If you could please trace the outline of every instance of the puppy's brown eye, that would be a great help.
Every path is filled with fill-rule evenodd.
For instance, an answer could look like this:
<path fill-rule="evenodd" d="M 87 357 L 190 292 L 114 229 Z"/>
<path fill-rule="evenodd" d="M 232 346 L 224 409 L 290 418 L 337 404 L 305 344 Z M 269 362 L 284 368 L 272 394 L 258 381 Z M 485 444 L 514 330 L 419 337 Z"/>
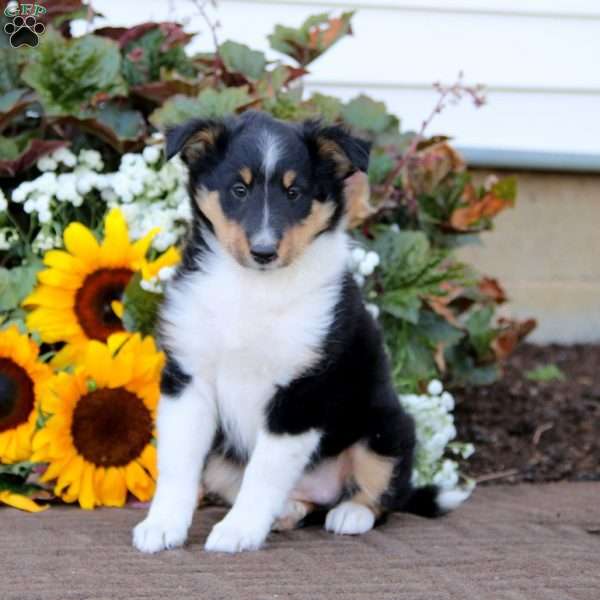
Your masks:
<path fill-rule="evenodd" d="M 246 198 L 248 191 L 247 187 L 244 184 L 240 183 L 235 183 L 231 190 L 234 196 L 239 199 L 243 199 Z"/>
<path fill-rule="evenodd" d="M 287 189 L 287 195 L 290 200 L 297 200 L 300 196 L 300 190 L 296 187 L 291 187 Z"/>

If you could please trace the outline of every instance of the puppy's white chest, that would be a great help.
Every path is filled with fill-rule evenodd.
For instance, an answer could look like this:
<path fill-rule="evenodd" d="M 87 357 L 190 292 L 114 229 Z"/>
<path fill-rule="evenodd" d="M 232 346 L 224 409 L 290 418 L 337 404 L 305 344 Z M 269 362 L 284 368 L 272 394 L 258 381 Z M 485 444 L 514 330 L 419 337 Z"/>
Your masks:
<path fill-rule="evenodd" d="M 248 455 L 253 449 L 258 431 L 264 423 L 266 405 L 272 398 L 279 386 L 285 386 L 317 362 L 334 316 L 334 308 L 339 296 L 341 273 L 326 279 L 323 285 L 314 286 L 310 278 L 297 277 L 294 271 L 289 274 L 282 272 L 264 273 L 235 269 L 226 261 L 215 263 L 210 271 L 196 274 L 187 283 L 169 294 L 167 338 L 185 371 L 203 380 L 212 389 L 226 441 Z"/>

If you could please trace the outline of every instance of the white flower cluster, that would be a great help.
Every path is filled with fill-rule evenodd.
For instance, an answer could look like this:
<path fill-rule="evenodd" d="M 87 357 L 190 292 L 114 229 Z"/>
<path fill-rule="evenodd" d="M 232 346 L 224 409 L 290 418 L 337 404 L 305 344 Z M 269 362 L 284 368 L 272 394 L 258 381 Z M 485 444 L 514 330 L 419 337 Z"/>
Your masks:
<path fill-rule="evenodd" d="M 159 227 L 160 231 L 153 241 L 153 246 L 161 252 L 180 241 L 186 230 L 186 225 L 191 219 L 191 211 L 184 183 L 186 174 L 184 165 L 177 157 L 159 167 L 160 150 L 155 146 L 147 146 L 141 154 L 127 154 L 123 155 L 119 169 L 116 173 L 108 174 L 109 185 L 101 194 L 109 207 L 118 206 L 122 211 L 128 223 L 132 237 L 137 240 L 153 228 Z"/>
<path fill-rule="evenodd" d="M 18 232 L 14 227 L 8 226 L 0 226 L 0 251 L 4 251 L 10 249 L 12 245 L 18 241 Z M 8 205 L 8 201 L 1 189 L 0 190 L 0 224 L 4 223 L 3 213 L 6 214 Z"/>
<path fill-rule="evenodd" d="M 367 251 L 359 246 L 355 246 L 350 253 L 350 261 L 349 266 L 355 280 L 359 287 L 363 287 L 367 278 L 372 274 L 380 263 L 380 257 L 375 251 Z M 366 303 L 366 307 L 375 320 L 379 317 L 380 311 L 379 307 L 373 303 Z"/>
<path fill-rule="evenodd" d="M 99 213 L 116 206 L 121 208 L 128 223 L 132 239 L 139 239 L 156 226 L 161 230 L 153 241 L 153 247 L 161 252 L 179 241 L 186 231 L 186 223 L 192 218 L 185 188 L 185 169 L 181 161 L 175 159 L 167 163 L 161 161 L 161 150 L 155 145 L 161 141 L 156 134 L 152 143 L 139 154 L 127 153 L 122 156 L 118 171 L 111 173 L 102 173 L 104 166 L 101 154 L 94 150 L 81 150 L 78 155 L 65 148 L 61 148 L 38 160 L 37 165 L 42 174 L 34 180 L 23 182 L 12 192 L 11 201 L 22 205 L 25 212 L 36 218 L 41 227 L 32 245 L 34 252 L 41 254 L 47 250 L 62 245 L 62 230 L 67 224 L 64 220 L 64 207 L 69 204 L 76 208 L 88 203 L 100 204 Z M 14 231 L 9 228 L 0 229 L 0 247 L 7 250 L 14 241 Z M 6 199 L 2 197 L 0 201 L 0 212 L 6 209 Z"/>
<path fill-rule="evenodd" d="M 411 394 L 399 396 L 402 406 L 415 418 L 417 438 L 417 447 L 413 477 L 413 485 L 418 486 L 432 483 L 445 490 L 457 488 L 459 481 L 459 468 L 457 462 L 446 456 L 448 452 L 467 458 L 474 452 L 473 444 L 465 444 L 453 441 L 457 434 L 452 413 L 454 406 L 454 397 L 448 392 L 443 390 L 442 382 L 434 380 L 429 383 L 427 394 L 419 395 Z M 474 485 L 468 481 L 467 486 Z"/>
<path fill-rule="evenodd" d="M 156 277 L 148 279 L 141 279 L 140 284 L 141 288 L 148 292 L 159 294 L 163 293 L 164 289 L 164 284 L 172 278 L 176 272 L 176 267 L 171 266 L 161 268 Z"/>

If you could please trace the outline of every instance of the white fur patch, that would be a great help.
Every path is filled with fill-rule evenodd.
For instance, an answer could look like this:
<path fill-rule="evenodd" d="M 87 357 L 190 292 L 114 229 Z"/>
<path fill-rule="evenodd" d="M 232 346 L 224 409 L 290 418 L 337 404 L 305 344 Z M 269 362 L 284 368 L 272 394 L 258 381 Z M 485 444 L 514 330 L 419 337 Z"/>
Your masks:
<path fill-rule="evenodd" d="M 214 253 L 206 255 L 202 267 L 203 271 L 191 274 L 167 289 L 163 331 L 166 343 L 185 372 L 202 381 L 211 389 L 216 399 L 220 421 L 228 439 L 243 453 L 250 455 L 255 445 L 258 432 L 263 425 L 265 405 L 273 396 L 278 386 L 285 386 L 317 362 L 320 357 L 320 349 L 334 318 L 334 309 L 339 297 L 347 256 L 347 238 L 341 231 L 320 235 L 296 261 L 287 267 L 265 271 L 243 268 L 211 236 L 208 241 Z"/>
<path fill-rule="evenodd" d="M 246 469 L 240 491 L 233 507 L 223 520 L 215 525 L 205 544 L 205 550 L 230 553 L 260 548 L 266 538 L 274 521 L 282 512 L 291 491 L 318 445 L 321 435 L 318 431 L 311 431 L 298 435 L 276 435 L 261 431 L 255 450 Z"/>
<path fill-rule="evenodd" d="M 261 228 L 259 232 L 252 241 L 253 244 L 261 244 L 268 245 L 274 243 L 275 239 L 270 224 L 270 212 L 268 188 L 270 180 L 278 162 L 281 152 L 281 143 L 278 138 L 271 133 L 265 132 L 262 136 L 260 142 L 260 150 L 262 153 L 262 168 L 264 176 L 264 201 Z"/>
<path fill-rule="evenodd" d="M 185 542 L 197 502 L 200 474 L 216 430 L 216 414 L 214 398 L 207 387 L 194 382 L 178 398 L 162 397 L 159 404 L 157 420 L 158 438 L 158 465 L 159 475 L 156 491 L 147 518 L 135 527 L 133 534 L 133 544 L 140 551 L 150 553 L 179 546 Z"/>
<path fill-rule="evenodd" d="M 281 152 L 281 142 L 276 136 L 269 132 L 265 132 L 262 136 L 260 142 L 260 149 L 263 157 L 262 164 L 266 184 L 272 175 L 279 160 Z"/>
<path fill-rule="evenodd" d="M 329 511 L 326 518 L 325 528 L 329 531 L 337 534 L 356 535 L 364 533 L 373 528 L 375 521 L 375 515 L 367 506 L 350 501 L 346 501 L 341 503 Z"/>
<path fill-rule="evenodd" d="M 472 492 L 470 489 L 461 489 L 457 488 L 451 490 L 441 491 L 436 498 L 436 502 L 439 508 L 443 512 L 448 512 L 455 509 L 468 499 Z"/>

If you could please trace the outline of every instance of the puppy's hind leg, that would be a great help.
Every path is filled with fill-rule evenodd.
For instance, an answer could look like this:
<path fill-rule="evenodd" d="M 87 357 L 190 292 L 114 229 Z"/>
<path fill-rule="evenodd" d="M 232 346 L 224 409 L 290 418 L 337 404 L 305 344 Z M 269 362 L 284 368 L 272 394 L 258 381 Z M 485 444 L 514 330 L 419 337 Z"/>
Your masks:
<path fill-rule="evenodd" d="M 392 458 L 379 455 L 370 449 L 364 443 L 359 443 L 352 448 L 352 481 L 355 487 L 355 491 L 349 499 L 342 502 L 328 512 L 325 523 L 325 528 L 333 533 L 353 535 L 364 533 L 373 528 L 377 517 L 382 514 L 382 497 L 390 485 L 394 469 L 395 462 Z"/>
<path fill-rule="evenodd" d="M 363 440 L 351 448 L 352 482 L 355 487 L 351 497 L 328 512 L 325 527 L 330 531 L 341 534 L 358 534 L 366 532 L 374 526 L 376 519 L 382 516 L 387 510 L 393 509 L 399 493 L 409 494 L 415 442 L 414 423 L 402 410 L 392 389 L 382 394 L 384 402 L 382 406 L 372 408 L 366 436 Z"/>
<path fill-rule="evenodd" d="M 214 399 L 208 387 L 190 379 L 179 395 L 162 395 L 158 410 L 157 424 L 158 434 L 158 478 L 156 492 L 146 519 L 136 526 L 133 533 L 133 544 L 140 551 L 150 553 L 183 545 L 197 504 L 200 474 L 216 433 L 216 412 Z"/>

